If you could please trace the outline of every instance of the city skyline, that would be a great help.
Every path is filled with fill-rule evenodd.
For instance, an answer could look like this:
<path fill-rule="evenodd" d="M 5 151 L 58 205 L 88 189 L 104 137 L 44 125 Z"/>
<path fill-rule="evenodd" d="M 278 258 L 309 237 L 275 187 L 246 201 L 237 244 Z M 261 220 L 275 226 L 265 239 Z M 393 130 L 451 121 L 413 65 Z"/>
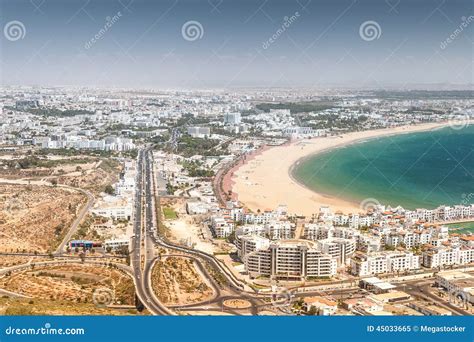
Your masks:
<path fill-rule="evenodd" d="M 1 21 L 3 32 L 0 43 L 2 66 L 1 85 L 77 86 L 105 87 L 201 89 L 251 87 L 322 88 L 326 87 L 373 88 L 457 88 L 472 89 L 473 70 L 472 63 L 472 2 L 460 0 L 451 2 L 421 1 L 368 1 L 237 1 L 166 1 L 158 3 L 147 1 L 71 1 L 58 7 L 58 1 L 3 1 Z M 7 24 L 19 24 L 20 36 L 9 36 Z"/>

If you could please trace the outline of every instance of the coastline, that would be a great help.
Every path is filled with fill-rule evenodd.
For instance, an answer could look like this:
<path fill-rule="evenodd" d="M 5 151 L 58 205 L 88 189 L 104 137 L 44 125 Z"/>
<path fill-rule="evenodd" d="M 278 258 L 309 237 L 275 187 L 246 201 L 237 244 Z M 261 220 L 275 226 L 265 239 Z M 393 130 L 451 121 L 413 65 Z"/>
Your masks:
<path fill-rule="evenodd" d="M 327 194 L 315 192 L 299 182 L 293 177 L 292 172 L 295 166 L 304 160 L 318 154 L 325 153 L 335 149 L 375 139 L 396 135 L 413 133 L 434 130 L 449 126 L 448 122 L 430 123 L 350 133 L 340 136 L 297 140 L 285 145 L 269 148 L 263 151 L 233 170 L 232 184 L 232 193 L 248 208 L 255 211 L 275 208 L 281 204 L 287 204 L 289 213 L 308 216 L 318 212 L 320 206 L 328 206 L 334 211 L 341 211 L 345 213 L 355 213 L 361 211 L 360 204 L 345 198 L 338 198 Z"/>
<path fill-rule="evenodd" d="M 235 172 L 243 165 L 270 148 L 271 147 L 266 145 L 260 147 L 256 150 L 246 155 L 241 157 L 237 160 L 226 170 L 222 174 L 218 174 L 216 178 L 216 185 L 220 201 L 223 203 L 221 203 L 223 206 L 226 200 L 232 200 L 234 201 L 238 199 L 237 194 L 233 192 L 234 184 L 235 186 L 234 176 Z"/>

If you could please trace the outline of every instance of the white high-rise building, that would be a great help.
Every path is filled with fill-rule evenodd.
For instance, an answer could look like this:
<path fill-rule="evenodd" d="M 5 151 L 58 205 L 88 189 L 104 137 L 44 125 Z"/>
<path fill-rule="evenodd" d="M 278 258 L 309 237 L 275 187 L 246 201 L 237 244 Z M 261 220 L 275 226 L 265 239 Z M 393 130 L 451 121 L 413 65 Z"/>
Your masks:
<path fill-rule="evenodd" d="M 243 260 L 247 271 L 251 277 L 266 276 L 276 279 L 297 280 L 320 277 L 330 277 L 335 275 L 337 271 L 337 259 L 320 251 L 314 242 L 303 240 L 283 240 L 271 242 L 268 246 L 262 243 L 261 237 L 256 237 L 254 245 L 259 244 L 263 247 L 244 255 Z M 244 247 L 250 242 L 246 239 L 245 244 L 242 244 L 240 254 L 244 251 Z"/>

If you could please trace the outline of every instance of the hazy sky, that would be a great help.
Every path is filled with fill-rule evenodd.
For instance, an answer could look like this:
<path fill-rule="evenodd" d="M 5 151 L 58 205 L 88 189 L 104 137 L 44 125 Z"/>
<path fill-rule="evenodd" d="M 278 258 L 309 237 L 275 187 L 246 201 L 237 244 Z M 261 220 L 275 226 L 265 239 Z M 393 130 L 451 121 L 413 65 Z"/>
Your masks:
<path fill-rule="evenodd" d="M 369 87 L 383 87 L 394 85 L 443 83 L 468 84 L 473 82 L 474 9 L 472 0 L 278 0 L 119 0 L 0 0 L 0 21 L 2 30 L 0 39 L 1 75 L 2 84 L 53 85 L 80 85 L 89 86 L 201 88 L 249 86 L 315 87 L 336 86 Z M 183 25 L 191 20 L 197 31 L 197 36 L 192 36 L 193 30 L 183 34 Z M 446 41 L 450 36 L 454 37 L 450 43 Z M 104 30 L 108 19 L 110 26 Z"/>

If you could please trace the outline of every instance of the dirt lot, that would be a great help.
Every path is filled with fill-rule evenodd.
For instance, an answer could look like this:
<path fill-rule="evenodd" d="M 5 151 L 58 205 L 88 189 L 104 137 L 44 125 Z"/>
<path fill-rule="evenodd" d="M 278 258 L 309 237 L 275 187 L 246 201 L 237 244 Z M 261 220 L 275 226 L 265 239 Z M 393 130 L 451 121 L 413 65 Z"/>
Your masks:
<path fill-rule="evenodd" d="M 0 287 L 4 289 L 36 299 L 41 299 L 53 301 L 67 301 L 77 303 L 94 303 L 100 295 L 99 306 L 103 306 L 111 304 L 130 305 L 134 305 L 134 289 L 133 280 L 127 275 L 113 268 L 97 267 L 76 264 L 72 265 L 57 266 L 45 268 L 35 268 L 6 276 L 0 280 Z"/>
<path fill-rule="evenodd" d="M 80 188 L 85 189 L 97 194 L 104 190 L 106 186 L 117 181 L 121 167 L 119 162 L 113 159 L 84 156 L 79 155 L 74 157 L 52 156 L 38 156 L 0 156 L 0 178 L 9 179 L 21 179 L 35 181 L 42 180 L 54 183 L 67 185 Z"/>
<path fill-rule="evenodd" d="M 46 252 L 55 248 L 73 221 L 81 207 L 86 202 L 86 198 L 83 194 L 73 190 L 43 186 L 27 185 L 14 185 L 0 184 L 0 251 L 4 252 L 29 251 Z"/>
<path fill-rule="evenodd" d="M 184 305 L 203 301 L 209 299 L 213 293 L 212 289 L 205 283 L 200 274 L 196 269 L 192 260 L 178 257 L 168 257 L 163 261 L 158 261 L 155 265 L 152 272 L 152 283 L 153 289 L 158 298 L 166 305 Z"/>
<path fill-rule="evenodd" d="M 56 177 L 58 184 L 63 184 L 88 190 L 95 194 L 98 194 L 104 191 L 105 187 L 118 181 L 118 175 L 121 169 L 119 164 L 116 160 L 106 159 L 105 160 L 101 160 L 94 164 L 94 167 L 70 172 L 68 172 L 61 173 Z"/>
<path fill-rule="evenodd" d="M 134 315 L 139 314 L 136 310 L 131 308 L 127 309 L 114 309 L 105 307 L 98 307 L 92 303 L 73 303 L 69 301 L 62 301 L 58 300 L 54 301 L 41 299 L 29 299 L 7 298 L 0 298 L 0 315 L 81 315 Z"/>
<path fill-rule="evenodd" d="M 0 155 L 0 176 L 3 178 L 27 178 L 43 177 L 61 173 L 72 172 L 76 170 L 87 170 L 93 168 L 97 162 L 97 158 L 83 157 L 79 156 L 74 158 L 68 157 L 53 156 L 49 157 L 23 154 L 24 155 Z"/>
<path fill-rule="evenodd" d="M 225 252 L 228 250 L 224 241 L 212 240 L 209 229 L 205 227 L 203 223 L 201 223 L 205 216 L 193 215 L 187 215 L 185 207 L 186 202 L 183 200 L 177 200 L 161 199 L 160 203 L 163 213 L 163 223 L 168 229 L 166 230 L 168 233 L 167 237 L 172 241 L 199 250 L 212 254 L 214 253 Z"/>

